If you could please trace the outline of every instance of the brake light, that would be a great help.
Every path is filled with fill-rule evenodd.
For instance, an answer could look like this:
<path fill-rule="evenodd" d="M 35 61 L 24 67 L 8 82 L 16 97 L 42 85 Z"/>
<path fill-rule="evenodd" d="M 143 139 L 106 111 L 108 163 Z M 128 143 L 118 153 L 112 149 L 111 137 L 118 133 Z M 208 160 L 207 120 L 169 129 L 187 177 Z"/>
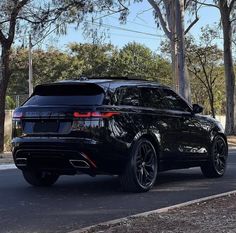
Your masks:
<path fill-rule="evenodd" d="M 120 115 L 120 113 L 116 112 L 102 112 L 104 113 L 96 112 L 92 112 L 91 115 L 93 117 L 97 117 L 108 118 L 116 115 Z"/>
<path fill-rule="evenodd" d="M 13 116 L 13 118 L 22 118 L 23 117 L 23 113 L 19 111 L 14 111 Z"/>
<path fill-rule="evenodd" d="M 91 117 L 91 112 L 84 113 L 74 112 L 73 116 L 76 118 L 86 118 Z"/>
<path fill-rule="evenodd" d="M 120 115 L 120 113 L 118 112 L 88 112 L 86 113 L 74 112 L 73 116 L 76 118 L 87 118 L 91 117 L 100 118 L 109 118 L 116 115 Z"/>

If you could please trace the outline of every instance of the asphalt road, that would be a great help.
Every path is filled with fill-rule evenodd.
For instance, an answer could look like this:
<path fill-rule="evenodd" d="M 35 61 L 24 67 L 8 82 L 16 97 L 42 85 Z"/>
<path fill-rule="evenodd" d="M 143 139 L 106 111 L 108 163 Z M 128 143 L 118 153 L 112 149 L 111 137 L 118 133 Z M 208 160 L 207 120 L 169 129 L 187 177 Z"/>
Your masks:
<path fill-rule="evenodd" d="M 219 179 L 207 179 L 202 176 L 200 169 L 197 168 L 160 173 L 158 181 L 152 190 L 147 193 L 135 194 L 128 194 L 121 191 L 117 177 L 101 176 L 94 178 L 84 175 L 68 177 L 67 176 L 61 177 L 57 183 L 52 187 L 48 188 L 37 188 L 31 187 L 24 181 L 20 171 L 15 169 L 11 170 L 0 171 L 0 233 L 36 232 L 45 233 L 67 232 L 97 223 L 138 213 L 172 205 L 187 201 L 236 189 L 236 150 L 230 150 L 228 169 L 224 177 Z"/>

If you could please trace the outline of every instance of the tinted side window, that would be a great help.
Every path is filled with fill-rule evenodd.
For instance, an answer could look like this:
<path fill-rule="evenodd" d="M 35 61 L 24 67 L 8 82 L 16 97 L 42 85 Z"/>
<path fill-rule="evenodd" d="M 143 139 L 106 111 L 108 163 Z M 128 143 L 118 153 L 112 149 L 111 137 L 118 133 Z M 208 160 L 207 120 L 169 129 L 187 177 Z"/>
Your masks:
<path fill-rule="evenodd" d="M 167 105 L 168 103 L 168 107 L 170 110 L 183 111 L 190 112 L 190 109 L 186 102 L 179 97 L 176 93 L 169 89 L 163 89 L 163 97 L 166 103 Z"/>
<path fill-rule="evenodd" d="M 143 106 L 146 107 L 160 109 L 164 109 L 168 107 L 166 105 L 165 107 L 165 102 L 163 101 L 163 97 L 162 97 L 159 89 L 158 88 L 154 88 L 144 87 L 146 88 L 141 88 L 142 96 L 142 98 Z"/>
<path fill-rule="evenodd" d="M 136 87 L 124 87 L 117 89 L 116 94 L 116 103 L 119 105 L 127 105 L 136 106 L 140 106 L 140 89 Z"/>

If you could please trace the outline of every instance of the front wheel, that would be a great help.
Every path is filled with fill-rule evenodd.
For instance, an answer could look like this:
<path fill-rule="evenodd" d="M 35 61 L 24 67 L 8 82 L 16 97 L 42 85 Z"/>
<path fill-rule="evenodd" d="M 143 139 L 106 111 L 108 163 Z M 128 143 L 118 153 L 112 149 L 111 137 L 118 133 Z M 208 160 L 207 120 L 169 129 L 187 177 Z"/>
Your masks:
<path fill-rule="evenodd" d="M 228 155 L 228 148 L 226 143 L 223 137 L 219 135 L 217 136 L 216 136 L 213 142 L 211 152 L 210 160 L 206 163 L 201 166 L 201 168 L 203 175 L 209 178 L 213 178 L 222 177 L 224 174 L 226 170 L 227 159 Z"/>
<path fill-rule="evenodd" d="M 151 189 L 154 184 L 157 177 L 158 165 L 156 152 L 151 142 L 145 139 L 142 139 L 136 142 L 131 152 L 131 157 L 127 164 L 125 169 L 120 178 L 121 184 L 124 191 L 137 192 L 145 192 Z"/>
<path fill-rule="evenodd" d="M 50 186 L 52 185 L 58 180 L 59 176 L 59 175 L 52 173 L 40 171 L 22 171 L 23 173 L 24 178 L 30 185 L 35 186 Z"/>

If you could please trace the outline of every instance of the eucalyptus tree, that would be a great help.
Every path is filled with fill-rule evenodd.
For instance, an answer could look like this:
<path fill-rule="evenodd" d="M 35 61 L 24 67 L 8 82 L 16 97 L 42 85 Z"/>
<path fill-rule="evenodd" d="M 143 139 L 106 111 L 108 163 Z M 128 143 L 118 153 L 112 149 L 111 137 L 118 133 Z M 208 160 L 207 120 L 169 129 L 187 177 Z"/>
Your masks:
<path fill-rule="evenodd" d="M 196 24 L 199 19 L 197 13 L 198 9 L 196 4 L 190 0 L 178 0 L 174 1 L 170 0 L 148 0 L 154 10 L 156 18 L 158 21 L 169 40 L 171 45 L 171 54 L 172 64 L 173 82 L 174 88 L 186 99 L 190 100 L 190 89 L 186 71 L 185 48 L 185 34 Z M 192 13 L 193 19 L 186 29 L 184 25 L 185 13 L 186 10 Z"/>
<path fill-rule="evenodd" d="M 208 1 L 192 0 L 200 5 L 202 5 L 215 8 L 219 10 L 221 16 L 220 20 L 223 32 L 224 48 L 224 67 L 225 73 L 226 95 L 226 124 L 225 129 L 227 134 L 236 134 L 236 113 L 235 104 L 236 106 L 235 98 L 236 94 L 235 93 L 235 78 L 234 65 L 232 51 L 232 42 L 233 32 L 235 32 L 236 26 L 236 0 L 212 0 Z"/>

